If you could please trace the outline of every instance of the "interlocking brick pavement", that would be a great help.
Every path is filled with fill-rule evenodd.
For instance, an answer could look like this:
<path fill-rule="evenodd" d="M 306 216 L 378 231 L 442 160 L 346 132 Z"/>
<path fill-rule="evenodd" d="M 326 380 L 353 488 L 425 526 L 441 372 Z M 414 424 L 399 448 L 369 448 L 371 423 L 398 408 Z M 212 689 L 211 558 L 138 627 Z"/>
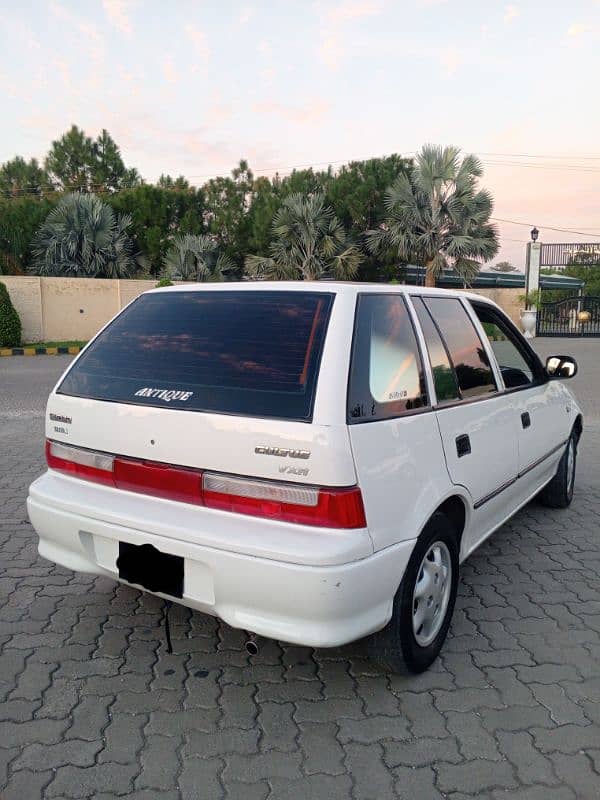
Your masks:
<path fill-rule="evenodd" d="M 437 798 L 509 800 L 590 800 L 600 797 L 600 409 L 600 342 L 537 340 L 540 352 L 573 352 L 580 361 L 580 374 L 573 382 L 587 413 L 574 505 L 567 511 L 552 511 L 533 503 L 511 520 L 464 565 L 454 623 L 441 659 L 428 673 L 412 678 L 385 675 L 366 658 L 362 644 L 321 652 L 267 641 L 253 660 L 245 654 L 243 633 L 177 605 L 171 611 L 174 654 L 167 654 L 163 636 L 163 601 L 103 578 L 72 573 L 37 557 L 35 536 L 26 519 L 24 500 L 28 484 L 42 469 L 43 404 L 67 358 L 9 359 L 0 364 L 0 797 L 4 800 L 131 797 L 136 800 L 328 798 L 433 800 Z"/>

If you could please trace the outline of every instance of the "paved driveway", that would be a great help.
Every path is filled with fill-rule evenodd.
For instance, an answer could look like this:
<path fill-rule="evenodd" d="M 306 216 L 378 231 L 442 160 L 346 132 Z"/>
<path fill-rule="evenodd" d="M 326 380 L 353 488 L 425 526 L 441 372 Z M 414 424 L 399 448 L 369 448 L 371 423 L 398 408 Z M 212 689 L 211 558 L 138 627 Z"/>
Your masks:
<path fill-rule="evenodd" d="M 110 581 L 73 573 L 37 558 L 35 537 L 26 520 L 24 500 L 28 484 L 42 469 L 43 406 L 48 391 L 68 359 L 59 357 L 17 358 L 0 361 L 0 797 L 4 800 L 34 800 L 38 798 L 113 798 L 125 795 L 142 800 L 258 798 L 352 798 L 430 800 L 443 797 L 548 800 L 600 798 L 600 504 L 600 341 L 538 340 L 540 352 L 575 352 L 582 372 L 573 382 L 588 413 L 575 500 L 569 512 L 554 512 L 534 504 L 522 511 L 465 564 L 453 628 L 439 663 L 419 678 L 388 677 L 367 661 L 360 644 L 333 651 L 319 651 L 267 642 L 251 663 L 243 648 L 243 633 L 176 605 L 172 610 L 174 655 L 165 653 L 162 601 Z"/>

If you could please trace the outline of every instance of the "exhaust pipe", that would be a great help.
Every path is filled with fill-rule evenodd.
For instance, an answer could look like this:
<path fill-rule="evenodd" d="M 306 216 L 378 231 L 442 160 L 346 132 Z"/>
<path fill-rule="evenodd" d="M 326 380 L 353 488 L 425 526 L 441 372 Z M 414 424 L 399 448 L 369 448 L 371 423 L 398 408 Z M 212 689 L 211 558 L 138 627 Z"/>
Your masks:
<path fill-rule="evenodd" d="M 247 653 L 251 656 L 256 656 L 259 651 L 259 646 L 257 641 L 253 637 L 246 642 L 245 646 Z"/>

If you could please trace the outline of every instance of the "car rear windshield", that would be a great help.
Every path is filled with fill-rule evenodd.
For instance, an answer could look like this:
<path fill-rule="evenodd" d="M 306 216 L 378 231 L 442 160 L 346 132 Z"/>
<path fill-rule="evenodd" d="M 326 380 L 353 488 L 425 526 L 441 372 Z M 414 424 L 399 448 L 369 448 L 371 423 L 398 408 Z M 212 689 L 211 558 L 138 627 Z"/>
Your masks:
<path fill-rule="evenodd" d="M 318 372 L 333 296 L 327 293 L 247 290 L 159 292 L 142 295 L 114 320 L 82 354 L 61 383 L 57 393 L 101 400 L 159 407 L 307 421 L 311 419 Z"/>

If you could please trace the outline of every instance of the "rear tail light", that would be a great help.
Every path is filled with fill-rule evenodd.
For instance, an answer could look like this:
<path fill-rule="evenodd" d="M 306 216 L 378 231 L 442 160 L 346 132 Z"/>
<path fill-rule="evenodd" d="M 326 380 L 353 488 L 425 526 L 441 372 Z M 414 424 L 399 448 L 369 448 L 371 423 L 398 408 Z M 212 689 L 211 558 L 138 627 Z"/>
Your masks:
<path fill-rule="evenodd" d="M 129 491 L 231 512 L 314 526 L 344 529 L 367 527 L 361 492 L 358 487 L 344 488 L 323 488 L 229 476 L 149 461 L 143 461 L 95 452 L 47 440 L 46 445 L 47 464 L 50 468 L 72 476 Z"/>
<path fill-rule="evenodd" d="M 366 522 L 360 489 L 356 487 L 345 489 L 328 489 L 299 486 L 274 482 L 250 480 L 206 473 L 203 479 L 203 489 L 204 503 L 208 507 L 239 513 L 270 518 L 303 524 L 336 528 L 357 528 L 366 526 Z"/>
<path fill-rule="evenodd" d="M 114 485 L 113 474 L 114 458 L 113 456 L 64 445 L 46 440 L 46 458 L 48 466 L 53 469 L 81 478 L 109 485 Z"/>

